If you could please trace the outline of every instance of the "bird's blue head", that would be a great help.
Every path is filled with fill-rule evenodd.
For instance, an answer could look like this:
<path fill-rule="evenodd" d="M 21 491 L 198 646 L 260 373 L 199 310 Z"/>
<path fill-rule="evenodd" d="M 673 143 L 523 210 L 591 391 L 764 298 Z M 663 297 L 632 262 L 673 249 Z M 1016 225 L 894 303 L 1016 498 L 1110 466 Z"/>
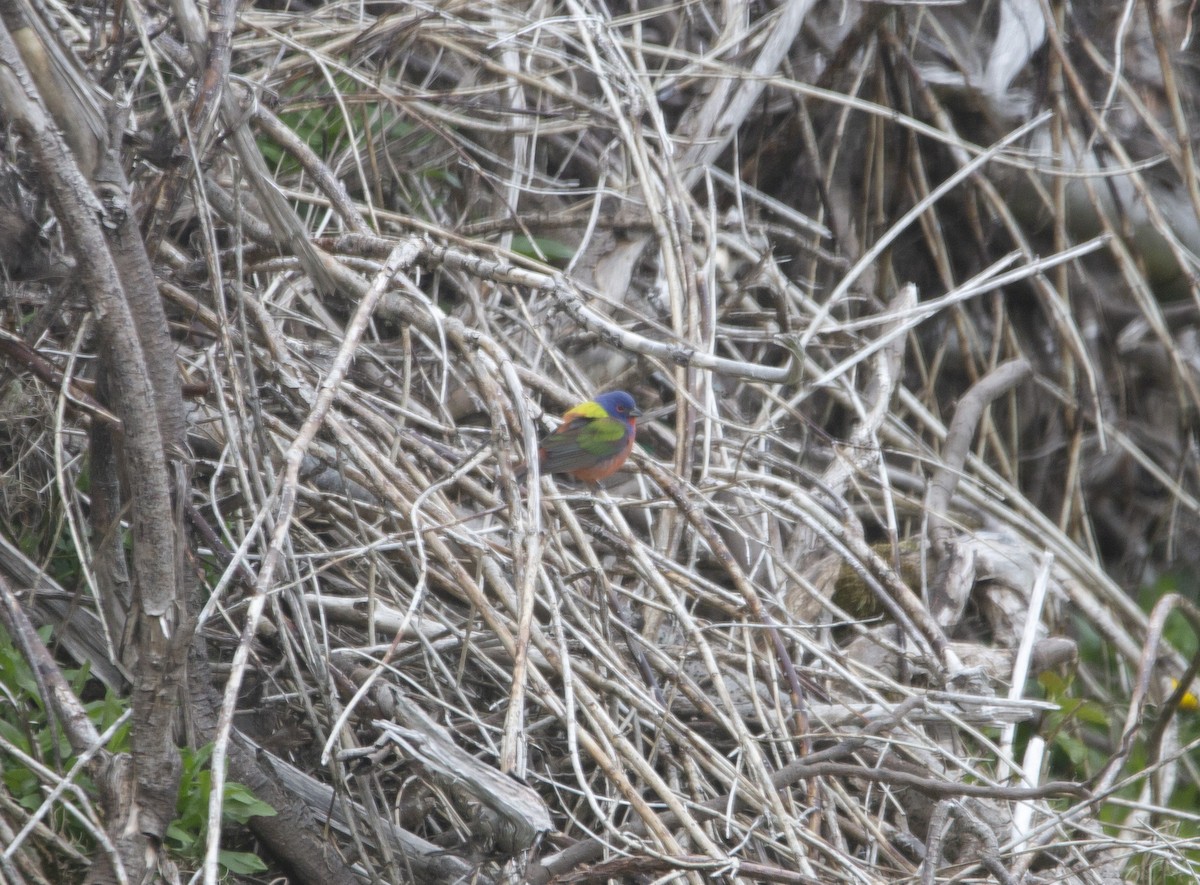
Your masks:
<path fill-rule="evenodd" d="M 631 424 L 642 414 L 631 395 L 624 391 L 614 391 L 601 394 L 595 398 L 594 402 L 601 407 L 611 417 L 620 419 Z"/>

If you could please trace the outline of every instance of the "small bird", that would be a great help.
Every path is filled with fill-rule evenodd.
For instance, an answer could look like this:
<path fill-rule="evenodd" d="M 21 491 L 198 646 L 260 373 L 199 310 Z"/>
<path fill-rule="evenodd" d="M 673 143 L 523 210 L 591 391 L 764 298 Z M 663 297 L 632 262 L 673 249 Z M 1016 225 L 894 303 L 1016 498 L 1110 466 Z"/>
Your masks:
<path fill-rule="evenodd" d="M 594 400 L 579 404 L 565 413 L 559 427 L 540 441 L 538 453 L 540 473 L 566 473 L 581 481 L 595 482 L 609 477 L 624 464 L 632 450 L 636 436 L 636 420 L 642 413 L 629 393 L 621 390 L 598 395 Z M 526 474 L 527 468 L 523 466 L 516 471 L 518 481 Z"/>

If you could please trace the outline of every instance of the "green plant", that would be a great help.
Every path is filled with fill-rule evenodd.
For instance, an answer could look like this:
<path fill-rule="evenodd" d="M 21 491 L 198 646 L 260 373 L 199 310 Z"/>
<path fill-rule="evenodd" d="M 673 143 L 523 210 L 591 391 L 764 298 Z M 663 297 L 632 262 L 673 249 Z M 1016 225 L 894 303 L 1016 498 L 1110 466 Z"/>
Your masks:
<path fill-rule="evenodd" d="M 58 771 L 65 771 L 74 762 L 74 754 L 61 729 L 52 728 L 35 676 L 7 634 L 0 629 L 0 738 L 15 750 L 8 756 L 0 749 L 0 788 L 19 806 L 31 811 L 43 804 L 46 786 L 41 776 L 22 761 L 21 754 Z M 197 862 L 203 857 L 208 800 L 211 793 L 210 746 L 194 751 L 182 750 L 183 767 L 177 805 L 177 818 L 168 826 L 167 846 L 183 859 Z M 253 816 L 273 816 L 276 810 L 256 798 L 249 789 L 238 783 L 225 783 L 222 821 L 229 824 L 243 824 Z M 102 697 L 83 704 L 89 718 L 99 731 L 105 731 L 128 710 L 128 700 L 106 690 Z M 45 821 L 56 833 L 86 855 L 92 849 L 91 838 L 69 814 L 55 811 Z M 265 871 L 266 865 L 253 853 L 222 849 L 218 860 L 226 873 L 249 874 Z M 90 680 L 90 668 L 86 666 L 63 670 L 72 691 L 81 697 Z M 129 726 L 126 722 L 115 733 L 106 748 L 114 753 L 129 749 Z M 82 775 L 77 784 L 92 795 L 96 794 L 92 782 Z M 51 627 L 43 627 L 37 632 L 43 643 L 51 643 Z"/>
<path fill-rule="evenodd" d="M 1099 808 L 1097 816 L 1113 835 L 1121 835 L 1128 827 L 1150 825 L 1160 835 L 1170 834 L 1170 850 L 1141 854 L 1123 871 L 1127 881 L 1174 885 L 1195 882 L 1200 866 L 1200 826 L 1194 816 L 1200 788 L 1187 748 L 1200 747 L 1200 717 L 1194 697 L 1188 696 L 1174 713 L 1175 732 L 1169 743 L 1158 750 L 1177 747 L 1178 758 L 1167 763 L 1178 768 L 1170 794 L 1152 798 L 1161 810 L 1147 816 L 1144 793 L 1145 781 L 1155 761 L 1155 749 L 1148 741 L 1161 710 L 1152 702 L 1146 705 L 1141 725 L 1135 733 L 1121 771 L 1122 788 Z M 1042 718 L 1041 732 L 1051 749 L 1049 778 L 1085 781 L 1099 773 L 1110 761 L 1116 748 L 1121 745 L 1126 719 L 1130 678 L 1105 641 L 1080 617 L 1073 624 L 1079 651 L 1079 669 L 1087 678 L 1078 680 L 1047 671 L 1037 678 L 1047 699 L 1058 704 L 1060 709 Z M 1197 576 L 1182 572 L 1167 574 L 1139 591 L 1138 604 L 1149 613 L 1166 594 L 1175 593 L 1194 600 L 1198 597 Z M 1164 624 L 1162 642 L 1188 657 L 1197 653 L 1198 638 L 1186 618 L 1173 611 Z M 1103 701 L 1085 695 L 1096 691 Z"/>
<path fill-rule="evenodd" d="M 0 749 L 0 789 L 22 808 L 33 811 L 43 804 L 48 786 L 45 778 L 28 760 L 58 772 L 66 771 L 74 761 L 74 753 L 61 728 L 53 727 L 37 681 L 27 663 L 6 632 L 0 629 L 0 736 L 9 752 Z M 91 839 L 74 818 L 56 807 L 43 821 L 62 840 L 84 853 L 90 849 Z M 105 731 L 124 714 L 127 703 L 107 691 L 103 697 L 83 706 L 97 730 Z M 78 697 L 90 681 L 90 669 L 87 665 L 62 671 L 70 687 Z M 128 728 L 126 724 L 115 732 L 108 746 L 111 750 L 123 750 L 128 744 Z M 78 786 L 89 793 L 95 793 L 90 778 L 81 774 L 77 779 Z M 36 632 L 45 645 L 51 641 L 51 627 L 42 627 Z"/>
<path fill-rule="evenodd" d="M 1108 732 L 1111 717 L 1100 704 L 1095 701 L 1074 696 L 1074 681 L 1066 679 L 1054 672 L 1044 672 L 1037 677 L 1047 699 L 1059 705 L 1059 709 L 1046 715 L 1042 720 L 1041 734 L 1053 751 L 1051 767 L 1060 768 L 1063 777 L 1077 778 L 1092 775 L 1100 769 L 1108 757 L 1102 748 L 1110 736 Z"/>
<path fill-rule="evenodd" d="M 210 744 L 197 750 L 183 750 L 182 755 L 183 766 L 177 806 L 178 817 L 168 827 L 166 839 L 168 845 L 178 856 L 198 862 L 203 858 L 207 828 L 208 805 L 211 794 L 211 770 L 209 765 L 212 749 Z M 275 816 L 275 809 L 255 797 L 243 784 L 226 782 L 223 793 L 222 819 L 225 824 L 244 824 L 254 816 Z M 254 853 L 221 849 L 219 853 L 219 863 L 227 873 L 248 874 L 263 872 L 267 869 L 262 860 Z"/>

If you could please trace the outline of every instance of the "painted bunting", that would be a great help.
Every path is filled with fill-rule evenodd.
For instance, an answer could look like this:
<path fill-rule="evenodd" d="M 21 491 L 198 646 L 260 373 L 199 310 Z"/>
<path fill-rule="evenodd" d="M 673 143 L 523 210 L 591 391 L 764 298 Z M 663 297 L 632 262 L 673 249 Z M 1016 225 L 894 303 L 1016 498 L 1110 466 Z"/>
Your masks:
<path fill-rule="evenodd" d="M 565 413 L 559 427 L 540 441 L 538 452 L 540 471 L 544 473 L 566 473 L 579 480 L 593 482 L 607 478 L 623 465 L 634 447 L 636 433 L 636 420 L 642 413 L 629 393 L 621 390 L 598 395 L 594 400 L 579 404 Z M 524 477 L 527 469 L 523 466 L 516 471 L 518 480 Z"/>

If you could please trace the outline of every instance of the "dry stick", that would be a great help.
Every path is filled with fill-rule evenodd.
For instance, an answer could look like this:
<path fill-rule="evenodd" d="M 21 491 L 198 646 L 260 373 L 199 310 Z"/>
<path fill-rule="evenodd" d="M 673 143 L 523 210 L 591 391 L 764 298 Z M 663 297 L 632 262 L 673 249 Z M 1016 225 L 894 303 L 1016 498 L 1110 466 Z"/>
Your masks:
<path fill-rule="evenodd" d="M 872 722 L 864 728 L 861 734 L 784 766 L 771 776 L 771 786 L 782 791 L 798 781 L 814 777 L 850 777 L 911 788 L 928 796 L 949 798 L 966 796 L 1010 801 L 1036 799 L 1067 795 L 1090 797 L 1091 793 L 1081 785 L 1067 782 L 1050 782 L 1038 788 L 1019 788 L 970 784 L 923 777 L 909 772 L 842 763 L 834 761 L 861 749 L 871 736 L 903 722 L 909 712 L 924 702 L 922 698 L 908 698 L 887 715 Z M 544 885 L 551 879 L 599 858 L 605 847 L 596 840 L 585 840 L 565 849 L 529 871 L 527 880 L 534 885 Z M 705 818 L 720 819 L 737 796 L 726 795 L 689 806 L 691 812 Z M 660 818 L 665 827 L 676 823 L 674 816 L 669 812 Z"/>
<path fill-rule="evenodd" d="M 850 514 L 837 537 L 851 555 L 846 561 L 873 591 L 881 604 L 898 624 L 906 628 L 910 625 L 917 629 L 947 670 L 954 672 L 960 665 L 949 646 L 943 630 L 922 601 L 866 541 L 862 525 Z M 904 341 L 902 337 L 891 337 L 891 329 L 903 322 L 896 318 L 884 329 L 881 337 L 885 343 L 873 364 L 875 373 L 868 391 L 869 401 L 864 409 L 855 401 L 862 415 L 846 451 L 827 471 L 823 481 L 836 493 L 840 493 L 852 470 L 867 460 L 878 458 L 877 435 L 890 413 L 891 398 L 899 383 Z M 917 306 L 917 288 L 909 283 L 892 300 L 889 312 L 902 316 Z M 831 525 L 817 525 L 810 523 L 807 530 L 825 535 L 827 545 L 837 530 Z M 805 549 L 808 545 L 796 544 L 797 549 Z"/>
<path fill-rule="evenodd" d="M 594 43 L 587 28 L 581 29 L 581 37 L 594 58 L 597 44 L 605 49 L 622 81 L 620 93 L 599 68 L 600 58 L 595 58 L 602 91 L 614 110 L 617 124 L 627 148 L 629 164 L 642 195 L 644 206 L 657 242 L 661 277 L 668 291 L 671 329 L 677 340 L 688 341 L 692 346 L 706 347 L 697 318 L 703 312 L 695 307 L 698 297 L 698 283 L 691 246 L 691 221 L 687 206 L 687 196 L 673 161 L 675 141 L 666 129 L 666 125 L 646 77 L 634 73 L 623 50 L 606 27 L 596 27 Z M 692 442 L 695 431 L 693 398 L 697 376 L 692 365 L 676 364 L 675 371 L 676 387 L 687 392 L 675 412 L 675 431 L 678 443 L 674 450 L 675 471 L 681 476 L 691 476 L 695 454 Z M 674 550 L 678 544 L 680 523 L 670 511 L 663 518 L 663 550 Z M 661 150 L 657 156 L 649 152 L 650 141 L 640 133 L 643 107 L 649 110 Z"/>
<path fill-rule="evenodd" d="M 704 540 L 730 577 L 746 604 L 751 619 L 766 629 L 779 665 L 787 681 L 794 709 L 796 734 L 801 737 L 802 752 L 807 754 L 811 748 L 803 685 L 776 625 L 768 612 L 763 607 L 756 590 L 738 564 L 736 559 L 724 541 L 701 512 L 678 479 L 657 464 L 647 459 L 642 467 L 668 494 L 687 520 Z"/>
<path fill-rule="evenodd" d="M 817 237 L 828 239 L 833 237 L 832 231 L 824 225 L 808 217 L 789 205 L 755 188 L 745 181 L 738 179 L 716 166 L 711 166 L 706 170 L 709 177 L 737 195 L 739 199 L 748 198 L 752 202 L 760 204 L 792 225 Z"/>
<path fill-rule="evenodd" d="M 730 732 L 737 740 L 746 766 L 757 775 L 757 780 L 750 782 L 756 791 L 771 776 L 758 739 L 751 734 L 746 722 L 737 715 L 737 709 L 723 676 L 714 651 L 687 610 L 679 593 L 665 582 L 661 574 L 650 567 L 644 545 L 635 541 L 632 531 L 619 510 L 613 509 L 609 516 L 636 565 L 638 571 L 665 603 L 694 643 L 712 683 L 712 689 L 726 710 L 734 714 L 727 720 Z M 678 820 L 691 831 L 701 831 L 690 814 L 685 816 L 675 791 L 668 790 L 659 794 L 668 807 L 679 811 Z M 792 819 L 780 798 L 771 791 L 758 792 L 764 802 L 771 806 L 770 814 L 781 821 Z M 799 841 L 791 827 L 785 827 L 784 836 L 799 863 L 806 863 Z M 640 772 L 647 761 L 639 754 L 633 754 L 629 761 Z M 698 841 L 713 856 L 721 856 L 722 852 L 712 847 L 706 837 Z M 661 781 L 650 768 L 644 775 L 657 790 Z"/>
<path fill-rule="evenodd" d="M 682 286 L 694 287 L 679 267 L 685 256 L 678 230 L 686 222 L 677 200 L 669 199 L 670 187 L 652 168 L 646 142 L 639 133 L 642 108 L 656 106 L 653 96 L 647 95 L 646 79 L 634 73 L 599 15 L 588 15 L 579 0 L 568 0 L 568 5 L 583 25 L 579 30 L 579 38 L 595 69 L 599 86 L 613 112 L 613 119 L 628 151 L 628 160 L 643 197 L 645 211 L 658 241 L 663 280 L 668 288 L 672 306 L 682 304 Z M 661 129 L 657 133 L 668 165 L 672 143 L 668 133 Z M 613 71 L 607 72 L 599 53 L 601 45 L 614 60 Z M 678 310 L 674 308 L 672 320 L 676 334 L 684 334 Z M 616 78 L 623 75 L 625 88 L 618 92 Z M 660 189 L 655 183 L 667 185 Z"/>
<path fill-rule="evenodd" d="M 274 530 L 247 613 L 243 631 L 233 660 L 218 724 L 212 758 L 212 790 L 209 811 L 205 864 L 206 885 L 216 885 L 221 813 L 228 739 L 251 644 L 269 594 L 273 588 L 274 574 L 282 558 L 283 547 L 289 534 L 299 479 L 299 470 L 305 452 L 328 415 L 341 383 L 347 372 L 359 340 L 365 332 L 376 305 L 383 296 L 394 274 L 415 261 L 420 249 L 418 242 L 410 240 L 396 246 L 384 269 L 365 293 L 346 330 L 344 339 L 314 402 L 311 412 L 284 456 L 285 471 L 277 499 Z"/>
<path fill-rule="evenodd" d="M 421 261 L 428 266 L 444 265 L 478 277 L 528 287 L 551 295 L 559 308 L 610 346 L 671 364 L 712 371 L 720 375 L 771 384 L 790 383 L 796 379 L 798 370 L 793 360 L 780 367 L 767 366 L 760 363 L 728 359 L 703 352 L 691 345 L 657 341 L 629 331 L 586 305 L 591 295 L 565 276 L 518 267 L 507 260 L 480 256 L 430 242 Z M 331 251 L 373 255 L 384 255 L 394 241 L 386 238 L 352 234 L 328 240 Z"/>
<path fill-rule="evenodd" d="M 951 805 L 950 800 L 941 800 L 935 806 L 928 823 L 924 857 L 920 866 L 921 878 L 921 885 L 934 885 L 936 872 L 943 853 L 943 848 L 949 825 Z"/>
<path fill-rule="evenodd" d="M 0 12 L 37 88 L 62 131 L 68 146 L 79 164 L 81 173 L 90 181 L 95 181 L 95 173 L 103 158 L 107 144 L 108 132 L 98 98 L 108 98 L 80 67 L 73 55 L 65 50 L 36 8 L 24 0 L 3 0 L 0 4 Z"/>
<path fill-rule="evenodd" d="M 797 373 L 791 360 L 783 366 L 775 367 L 718 357 L 686 344 L 655 341 L 624 329 L 587 306 L 583 297 L 574 284 L 564 278 L 555 280 L 550 291 L 559 307 L 582 326 L 598 335 L 603 342 L 614 348 L 628 351 L 676 365 L 684 365 L 697 369 L 705 369 L 721 375 L 770 384 L 792 383 Z"/>
<path fill-rule="evenodd" d="M 858 260 L 842 279 L 818 312 L 811 319 L 807 328 L 800 338 L 799 347 L 805 347 L 822 330 L 826 318 L 850 291 L 853 285 L 903 231 L 944 195 L 974 173 L 1008 146 L 1020 140 L 1044 123 L 1051 115 L 1047 112 L 1036 117 L 1002 138 L 981 154 L 967 162 L 898 220 Z"/>
<path fill-rule="evenodd" d="M 1000 273 L 1005 268 L 1023 255 L 1018 251 L 1012 252 L 958 287 L 942 296 L 927 299 L 903 311 L 890 309 L 880 314 L 840 323 L 838 329 L 845 331 L 887 323 L 888 329 L 864 347 L 859 348 L 840 362 L 805 381 L 813 388 L 822 388 L 879 349 L 889 345 L 891 338 L 905 335 L 942 310 L 953 307 L 970 299 L 1031 278 L 1035 280 L 1054 268 L 1076 260 L 1107 246 L 1110 234 L 1101 234 L 1095 238 L 1047 256 L 1027 260 L 1016 269 Z M 792 347 L 795 342 L 785 341 L 785 346 Z"/>
<path fill-rule="evenodd" d="M 1197 165 L 1194 147 L 1194 135 L 1189 124 L 1189 116 L 1184 112 L 1179 85 L 1175 71 L 1174 54 L 1167 40 L 1167 26 L 1162 19 L 1163 10 L 1159 4 L 1147 6 L 1147 15 L 1162 75 L 1162 82 L 1177 142 L 1178 153 L 1170 152 L 1174 165 L 1184 181 L 1191 201 L 1193 212 L 1200 216 L 1200 182 L 1197 177 Z M 1190 290 L 1194 300 L 1197 296 L 1197 288 L 1194 280 Z M 1180 267 L 1192 267 L 1189 263 Z"/>
<path fill-rule="evenodd" d="M 938 572 L 930 589 L 930 607 L 940 623 L 945 624 L 958 619 L 948 613 L 952 610 L 961 611 L 961 604 L 953 601 L 947 585 L 952 576 L 951 562 L 953 558 L 952 530 L 947 517 L 952 497 L 963 470 L 973 437 L 986 407 L 994 400 L 1028 377 L 1032 370 L 1028 361 L 1021 358 L 1002 363 L 986 375 L 961 398 L 947 432 L 939 466 L 930 483 L 925 502 L 928 525 L 928 536 L 938 560 Z"/>
<path fill-rule="evenodd" d="M 112 425 L 115 430 L 120 431 L 121 423 L 119 419 L 96 400 L 92 393 L 94 384 L 76 376 L 64 374 L 54 363 L 32 347 L 22 338 L 5 329 L 0 328 L 0 353 L 5 354 L 16 363 L 21 365 L 48 385 L 60 387 L 66 402 L 72 409 L 87 415 L 94 419 Z"/>
<path fill-rule="evenodd" d="M 961 827 L 981 840 L 986 847 L 984 855 L 978 862 L 996 877 L 1000 885 L 1015 885 L 1015 880 L 1001 865 L 999 859 L 999 847 L 995 832 L 987 826 L 962 802 L 941 800 L 936 805 L 930 819 L 927 852 L 921 866 L 921 885 L 935 885 L 937 869 L 942 859 L 943 846 L 949 827 L 951 813 L 957 818 Z"/>
<path fill-rule="evenodd" d="M 753 783 L 765 806 L 769 808 L 768 814 L 778 820 L 793 820 L 780 796 L 770 790 L 762 791 L 758 785 L 768 782 L 770 772 L 760 744 L 738 712 L 712 648 L 686 609 L 681 598 L 649 565 L 644 547 L 636 541 L 620 511 L 612 511 L 612 519 L 625 545 L 638 565 L 638 571 L 651 584 L 695 644 L 722 706 L 732 714 L 728 720 L 729 731 L 737 740 L 746 766 L 756 776 Z M 738 583 L 743 596 L 756 597 L 755 593 L 725 545 L 719 542 L 712 547 L 714 555 L 720 556 L 720 550 L 725 549 L 725 565 L 740 576 Z M 785 826 L 782 834 L 800 865 L 809 866 L 797 827 Z M 702 518 L 701 531 L 709 535 L 712 530 Z M 652 474 L 664 479 L 671 475 L 660 469 Z M 694 821 L 690 817 L 681 819 L 686 825 L 695 826 Z M 757 607 L 761 624 L 770 624 Z M 784 667 L 791 667 L 785 651 Z M 669 806 L 674 796 L 667 797 Z M 757 606 L 755 602 L 749 605 L 753 609 Z M 684 519 L 691 518 L 685 512 Z M 640 763 L 640 757 L 633 762 Z"/>
<path fill-rule="evenodd" d="M 1040 787 L 1026 788 L 970 784 L 917 775 L 906 771 L 871 768 L 847 763 L 827 762 L 811 763 L 797 761 L 780 770 L 781 777 L 785 772 L 794 780 L 816 777 L 833 777 L 854 778 L 912 788 L 925 795 L 937 797 L 967 797 L 988 798 L 1006 801 L 1043 799 L 1058 796 L 1075 796 L 1091 799 L 1094 794 L 1081 784 L 1070 782 L 1049 782 Z"/>
<path fill-rule="evenodd" d="M 232 48 L 232 35 L 237 13 L 237 0 L 215 0 L 209 6 L 206 62 L 198 77 L 195 95 L 182 137 L 182 144 L 174 146 L 180 153 L 191 155 L 192 163 L 173 164 L 160 173 L 154 200 L 156 210 L 152 225 L 145 238 L 148 252 L 155 253 L 167 227 L 173 220 L 184 191 L 190 182 L 192 172 L 204 165 L 220 106 L 222 92 L 227 88 Z"/>
<path fill-rule="evenodd" d="M 1135 166 L 1121 140 L 1114 135 L 1105 119 L 1100 116 L 1081 76 L 1065 48 L 1062 35 L 1057 28 L 1050 28 L 1047 33 L 1048 43 L 1058 59 L 1062 73 L 1075 100 L 1075 110 L 1087 120 L 1104 139 L 1104 144 L 1122 169 L 1132 170 L 1127 179 L 1134 188 L 1155 232 L 1161 236 L 1180 268 L 1191 268 L 1193 263 L 1189 249 L 1183 244 L 1163 214 L 1158 201 L 1141 174 L 1134 174 Z M 1137 266 L 1124 239 L 1115 235 L 1110 241 L 1113 257 L 1144 317 L 1171 359 L 1175 377 L 1187 390 L 1192 403 L 1200 402 L 1200 390 L 1195 381 L 1194 372 L 1185 365 L 1179 349 L 1174 346 L 1170 329 L 1159 304 L 1142 274 L 1131 272 Z M 1098 212 L 1106 230 L 1115 227 L 1107 212 Z M 1093 396 L 1097 403 L 1097 414 L 1100 414 L 1099 399 L 1093 382 Z M 1089 181 L 1085 177 L 1084 182 L 1094 202 L 1095 198 Z M 1163 147 L 1170 157 L 1174 146 L 1164 143 Z M 1043 0 L 1043 15 L 1049 15 L 1049 5 Z M 1190 173 L 1181 173 L 1190 182 Z M 1155 17 L 1152 9 L 1149 17 Z M 1176 133 L 1182 139 L 1184 133 Z"/>
<path fill-rule="evenodd" d="M 355 206 L 342 181 L 304 140 L 298 137 L 294 131 L 282 123 L 277 116 L 261 106 L 256 106 L 254 118 L 265 134 L 271 138 L 284 150 L 292 156 L 313 179 L 318 188 L 326 194 L 331 206 L 345 224 L 358 233 L 370 233 L 369 227 Z"/>
<path fill-rule="evenodd" d="M 626 639 L 626 643 L 645 684 L 651 691 L 655 699 L 662 707 L 666 708 L 665 698 L 658 680 L 645 652 L 640 637 L 631 626 L 627 605 L 621 600 L 613 583 L 602 566 L 593 546 L 587 543 L 583 529 L 573 510 L 569 507 L 565 498 L 556 497 L 553 503 L 559 519 L 576 544 L 580 553 L 586 561 L 587 568 L 596 576 L 597 583 L 601 584 L 609 609 Z"/>
<path fill-rule="evenodd" d="M 0 622 L 12 641 L 28 664 L 36 682 L 38 693 L 47 709 L 53 711 L 52 723 L 55 717 L 63 726 L 72 749 L 77 753 L 97 750 L 98 732 L 38 635 L 5 578 L 0 575 Z M 103 764 L 109 756 L 105 751 L 98 761 Z M 55 731 L 56 743 L 59 736 Z"/>
<path fill-rule="evenodd" d="M 648 881 L 655 873 L 661 877 L 655 881 L 673 881 L 680 871 L 702 872 L 715 881 L 748 881 L 789 885 L 823 885 L 824 881 L 798 872 L 769 864 L 741 859 L 716 861 L 699 855 L 673 857 L 669 860 L 642 856 L 621 857 L 595 864 L 584 871 L 558 877 L 555 882 L 564 885 L 582 885 L 589 882 L 630 881 Z"/>
<path fill-rule="evenodd" d="M 700 109 L 684 117 L 675 138 L 682 142 L 691 142 L 679 165 L 684 171 L 684 183 L 689 188 L 695 185 L 705 168 L 723 153 L 740 130 L 747 115 L 769 83 L 768 78 L 777 71 L 795 42 L 807 14 L 815 4 L 810 0 L 793 0 L 779 8 L 777 19 L 773 22 L 757 56 L 749 69 L 739 71 L 736 76 L 714 78 L 711 82 L 711 90 Z"/>
<path fill-rule="evenodd" d="M 304 227 L 272 177 L 247 121 L 245 112 L 233 90 L 226 88 L 219 94 L 220 116 L 230 131 L 230 140 L 246 170 L 245 178 L 257 197 L 263 214 L 279 242 L 298 258 L 318 289 L 325 291 L 334 291 L 336 274 L 331 270 L 329 258 L 313 245 Z M 175 20 L 183 32 L 195 67 L 204 67 L 207 50 L 206 29 L 196 6 L 183 0 L 172 0 L 171 7 Z"/>
<path fill-rule="evenodd" d="M 501 770 L 521 778 L 526 776 L 527 748 L 525 698 L 527 687 L 528 653 L 537 601 L 536 595 L 537 579 L 542 567 L 543 542 L 540 489 L 535 471 L 530 471 L 527 485 L 530 494 L 528 506 L 522 503 L 513 471 L 505 460 L 501 468 L 502 480 L 510 499 L 510 525 L 515 546 L 514 579 L 517 586 L 517 635 L 508 708 L 506 712 L 501 750 Z M 509 447 L 507 424 L 501 411 L 500 389 L 493 375 L 500 374 L 514 403 L 523 401 L 523 389 L 511 357 L 489 337 L 481 335 L 477 339 L 479 354 L 472 362 L 475 378 L 484 399 L 501 451 Z M 533 421 L 527 410 L 520 406 L 519 419 L 526 452 L 536 451 L 537 435 Z"/>
<path fill-rule="evenodd" d="M 317 645 L 315 638 L 310 635 L 311 623 L 306 616 L 307 612 L 298 611 L 296 625 L 300 633 L 299 642 L 309 653 L 303 658 L 316 673 L 329 673 L 328 665 L 324 658 L 315 656 L 312 651 Z M 281 635 L 284 651 L 298 682 L 303 678 L 293 641 L 293 633 L 289 631 Z M 349 713 L 339 707 L 337 696 L 326 697 L 331 716 L 335 716 L 340 727 L 334 727 L 330 742 L 341 734 L 340 724 Z M 351 814 L 346 817 L 347 830 L 357 852 L 365 853 L 357 823 L 361 818 Z M 337 794 L 339 803 L 349 802 L 344 797 L 348 788 L 344 770 L 336 766 L 332 772 L 338 784 Z M 383 845 L 387 837 L 379 831 L 380 818 L 376 815 L 368 817 L 368 822 L 375 831 L 378 844 Z M 307 710 L 310 721 L 319 722 L 319 717 L 306 696 L 301 700 Z M 306 402 L 313 403 L 317 398 L 311 387 L 305 382 L 303 397 Z M 331 418 L 327 426 L 332 426 L 335 432 L 344 422 Z M 344 382 L 339 389 L 338 395 L 344 397 L 346 386 Z M 394 646 L 386 654 L 394 653 Z M 304 463 L 310 462 L 307 455 Z M 403 634 L 402 628 L 396 632 Z M 283 432 L 291 432 L 285 428 Z M 332 676 L 336 680 L 336 672 Z"/>

